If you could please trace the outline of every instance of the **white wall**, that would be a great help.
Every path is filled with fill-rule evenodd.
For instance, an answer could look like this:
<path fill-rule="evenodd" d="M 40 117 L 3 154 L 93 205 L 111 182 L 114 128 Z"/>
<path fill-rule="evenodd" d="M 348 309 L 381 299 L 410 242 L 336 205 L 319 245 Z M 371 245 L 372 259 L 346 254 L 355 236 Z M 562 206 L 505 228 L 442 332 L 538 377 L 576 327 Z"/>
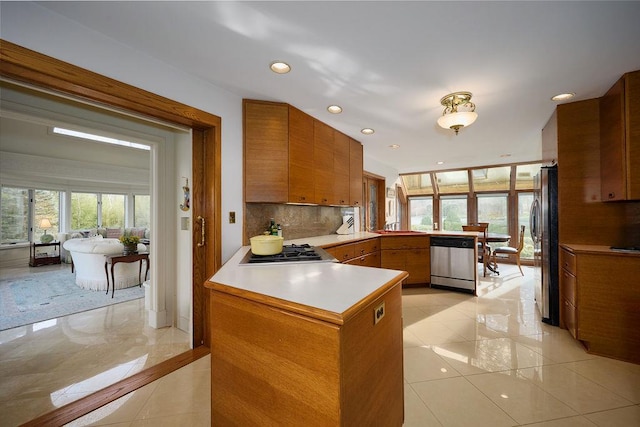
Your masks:
<path fill-rule="evenodd" d="M 19 45 L 87 69 L 216 115 L 222 118 L 222 217 L 227 219 L 229 211 L 236 211 L 236 224 L 222 223 L 222 258 L 225 262 L 242 244 L 242 101 L 240 97 L 167 65 L 100 34 L 81 26 L 34 3 L 26 2 L 1 2 L 0 7 L 0 37 Z"/>

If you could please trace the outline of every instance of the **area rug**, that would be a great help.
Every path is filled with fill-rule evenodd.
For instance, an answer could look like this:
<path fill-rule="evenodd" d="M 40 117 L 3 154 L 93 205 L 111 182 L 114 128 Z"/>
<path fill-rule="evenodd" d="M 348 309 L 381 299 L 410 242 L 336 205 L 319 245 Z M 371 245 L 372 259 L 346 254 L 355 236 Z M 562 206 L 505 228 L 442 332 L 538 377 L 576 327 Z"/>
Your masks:
<path fill-rule="evenodd" d="M 70 270 L 63 270 L 32 273 L 23 277 L 0 280 L 0 331 L 89 310 L 144 297 L 144 288 L 137 286 L 124 289 L 116 289 L 114 298 L 102 291 L 83 290 L 75 284 L 75 276 Z"/>

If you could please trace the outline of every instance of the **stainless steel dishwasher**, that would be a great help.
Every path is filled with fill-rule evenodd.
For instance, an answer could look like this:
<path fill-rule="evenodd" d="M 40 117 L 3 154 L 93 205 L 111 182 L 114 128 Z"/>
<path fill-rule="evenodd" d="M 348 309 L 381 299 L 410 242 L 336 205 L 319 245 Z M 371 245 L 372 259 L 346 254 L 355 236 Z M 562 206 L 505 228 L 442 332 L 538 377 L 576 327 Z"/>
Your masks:
<path fill-rule="evenodd" d="M 477 256 L 475 247 L 476 243 L 474 237 L 450 236 L 431 236 L 431 286 L 435 288 L 441 288 L 471 293 L 475 295 L 476 289 Z"/>

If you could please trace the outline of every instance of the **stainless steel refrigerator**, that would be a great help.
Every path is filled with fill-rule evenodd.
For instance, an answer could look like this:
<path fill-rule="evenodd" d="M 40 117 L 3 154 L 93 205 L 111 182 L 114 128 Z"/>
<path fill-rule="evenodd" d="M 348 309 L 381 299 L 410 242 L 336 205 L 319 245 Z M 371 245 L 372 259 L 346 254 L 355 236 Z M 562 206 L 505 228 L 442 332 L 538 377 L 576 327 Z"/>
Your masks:
<path fill-rule="evenodd" d="M 541 167 L 540 171 L 534 178 L 534 200 L 531 207 L 530 218 L 530 231 L 534 244 L 534 260 L 535 300 L 542 317 L 542 321 L 555 326 L 559 325 L 559 270 L 558 223 L 558 189 L 557 166 Z"/>

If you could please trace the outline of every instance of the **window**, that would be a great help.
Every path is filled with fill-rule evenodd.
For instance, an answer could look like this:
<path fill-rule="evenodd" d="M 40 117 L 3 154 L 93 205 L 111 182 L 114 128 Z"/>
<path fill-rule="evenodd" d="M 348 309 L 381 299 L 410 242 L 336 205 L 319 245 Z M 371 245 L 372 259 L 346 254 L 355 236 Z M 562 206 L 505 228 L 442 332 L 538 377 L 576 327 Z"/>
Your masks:
<path fill-rule="evenodd" d="M 410 223 L 410 229 L 418 231 L 432 231 L 434 222 L 433 215 L 433 197 L 420 197 L 418 198 L 410 198 L 409 201 Z"/>
<path fill-rule="evenodd" d="M 29 220 L 30 216 L 29 212 L 30 198 L 28 189 L 2 187 L 1 200 L 1 215 L 2 219 L 1 226 L 1 244 L 11 244 L 29 241 Z"/>
<path fill-rule="evenodd" d="M 431 174 L 425 173 L 424 174 L 420 174 L 402 175 L 401 177 L 408 196 L 417 195 L 429 195 L 434 194 L 433 188 L 431 180 Z"/>
<path fill-rule="evenodd" d="M 116 194 L 99 194 L 100 204 L 100 219 L 99 223 L 101 227 L 115 227 L 125 228 L 125 196 Z"/>
<path fill-rule="evenodd" d="M 32 241 L 39 241 L 41 236 L 46 232 L 49 234 L 53 234 L 55 239 L 59 230 L 60 216 L 60 191 L 41 190 L 37 189 L 34 192 L 34 204 L 35 220 L 33 228 L 33 236 Z M 45 230 L 40 228 L 41 222 L 44 219 L 48 219 L 51 225 L 51 228 Z"/>
<path fill-rule="evenodd" d="M 48 219 L 52 227 L 46 229 L 47 233 L 56 236 L 59 230 L 60 214 L 60 192 L 47 190 L 22 188 L 2 187 L 1 204 L 1 244 L 7 244 L 24 243 L 32 241 L 39 241 L 40 237 L 45 233 L 45 229 L 40 228 L 41 220 Z"/>
<path fill-rule="evenodd" d="M 530 192 L 522 192 L 517 194 L 518 200 L 518 231 L 521 225 L 525 226 L 524 242 L 523 249 L 520 255 L 522 259 L 533 259 L 533 252 L 534 248 L 533 241 L 531 237 L 530 222 L 529 223 L 530 215 L 530 209 L 534 198 L 534 194 Z"/>
<path fill-rule="evenodd" d="M 515 190 L 529 190 L 534 188 L 533 177 L 539 172 L 542 165 L 539 163 L 534 164 L 517 165 L 516 169 Z"/>
<path fill-rule="evenodd" d="M 477 196 L 477 214 L 478 222 L 489 222 L 489 232 L 504 234 L 509 234 L 508 211 L 508 194 L 483 194 Z"/>
<path fill-rule="evenodd" d="M 501 167 L 474 169 L 472 171 L 473 186 L 475 192 L 486 191 L 508 191 L 510 187 L 511 166 L 505 166 Z"/>
<path fill-rule="evenodd" d="M 467 197 L 466 196 L 443 196 L 441 199 L 442 230 L 451 231 L 462 231 L 462 225 L 467 225 Z"/>
<path fill-rule="evenodd" d="M 469 182 L 467 169 L 463 170 L 444 172 L 439 172 L 435 173 L 438 190 L 441 194 L 454 194 L 469 193 Z"/>
<path fill-rule="evenodd" d="M 98 199 L 97 194 L 89 193 L 71 193 L 71 230 L 78 230 L 94 228 L 98 227 Z"/>
<path fill-rule="evenodd" d="M 141 227 L 150 228 L 150 195 L 134 195 L 134 227 Z"/>

